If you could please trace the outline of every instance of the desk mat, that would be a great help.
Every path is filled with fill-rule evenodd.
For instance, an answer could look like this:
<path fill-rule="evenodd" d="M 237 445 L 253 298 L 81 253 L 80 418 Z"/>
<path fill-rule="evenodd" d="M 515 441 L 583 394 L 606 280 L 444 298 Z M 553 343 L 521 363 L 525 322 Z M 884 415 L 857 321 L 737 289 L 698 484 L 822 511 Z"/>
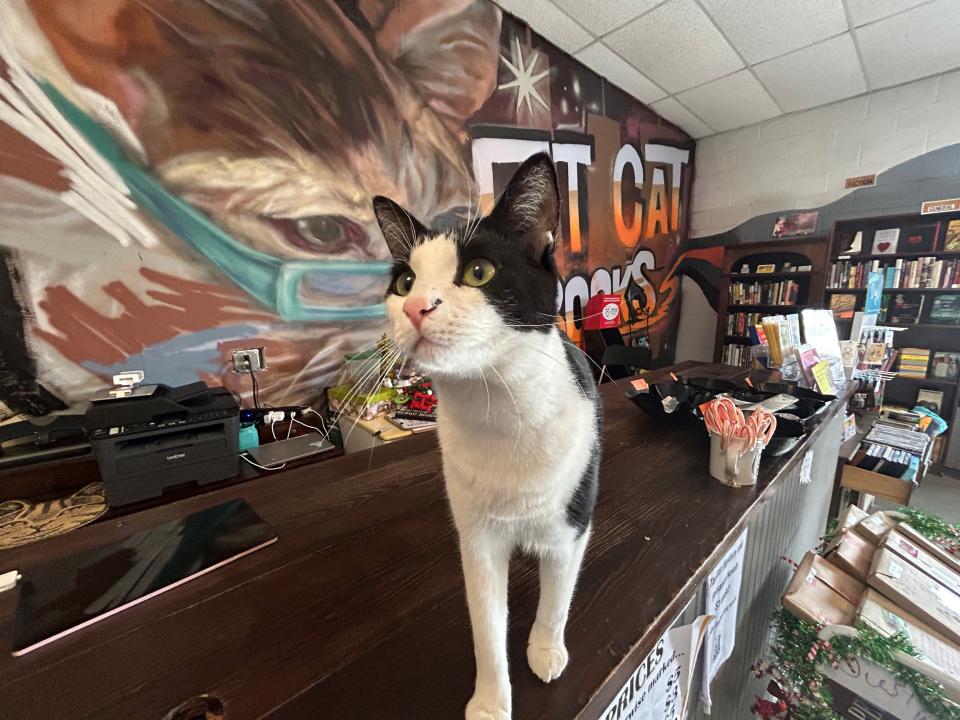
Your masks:
<path fill-rule="evenodd" d="M 103 484 L 98 482 L 88 485 L 68 497 L 35 503 L 18 500 L 11 500 L 0 503 L 0 549 L 8 549 L 68 532 L 92 522 L 104 514 L 107 508 Z"/>

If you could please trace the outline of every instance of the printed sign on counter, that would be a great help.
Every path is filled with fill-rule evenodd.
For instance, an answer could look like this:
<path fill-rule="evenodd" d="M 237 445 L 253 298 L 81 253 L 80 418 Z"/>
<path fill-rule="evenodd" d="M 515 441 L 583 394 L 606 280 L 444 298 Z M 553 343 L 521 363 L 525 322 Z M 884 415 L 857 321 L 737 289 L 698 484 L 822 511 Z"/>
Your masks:
<path fill-rule="evenodd" d="M 811 447 L 804 456 L 804 457 L 801 463 L 799 482 L 804 485 L 810 483 L 812 478 L 812 468 L 814 456 L 814 449 Z"/>
<path fill-rule="evenodd" d="M 598 720 L 680 720 L 686 717 L 690 686 L 706 629 L 711 620 L 709 616 L 700 616 L 691 624 L 671 629 L 661 637 L 654 649 L 631 675 Z"/>
<path fill-rule="evenodd" d="M 711 572 L 707 578 L 706 589 L 706 614 L 714 618 L 707 630 L 703 680 L 701 694 L 704 712 L 709 714 L 711 707 L 710 685 L 723 663 L 731 656 L 736 640 L 738 607 L 748 530 L 744 530 L 733 546 Z"/>

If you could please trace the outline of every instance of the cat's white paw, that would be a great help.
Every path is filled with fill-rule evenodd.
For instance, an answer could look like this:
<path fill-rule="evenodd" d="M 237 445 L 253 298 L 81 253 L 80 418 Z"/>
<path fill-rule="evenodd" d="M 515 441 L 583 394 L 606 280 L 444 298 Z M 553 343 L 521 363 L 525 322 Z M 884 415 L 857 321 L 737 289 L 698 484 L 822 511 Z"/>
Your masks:
<path fill-rule="evenodd" d="M 527 648 L 527 657 L 530 668 L 543 682 L 548 683 L 560 676 L 568 663 L 568 652 L 563 644 L 536 643 L 532 638 Z"/>
<path fill-rule="evenodd" d="M 482 693 L 477 691 L 467 704 L 465 712 L 465 720 L 511 720 L 511 712 L 509 700 L 505 701 L 494 694 Z"/>

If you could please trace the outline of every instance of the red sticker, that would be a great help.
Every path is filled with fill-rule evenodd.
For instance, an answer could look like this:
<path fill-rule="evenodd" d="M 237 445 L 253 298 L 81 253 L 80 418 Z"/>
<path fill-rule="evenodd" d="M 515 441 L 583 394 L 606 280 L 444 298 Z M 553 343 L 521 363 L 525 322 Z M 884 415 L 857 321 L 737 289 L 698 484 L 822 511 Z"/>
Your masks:
<path fill-rule="evenodd" d="M 918 557 L 918 553 L 917 549 L 905 541 L 900 539 L 899 543 L 901 548 L 913 557 L 916 558 Z"/>

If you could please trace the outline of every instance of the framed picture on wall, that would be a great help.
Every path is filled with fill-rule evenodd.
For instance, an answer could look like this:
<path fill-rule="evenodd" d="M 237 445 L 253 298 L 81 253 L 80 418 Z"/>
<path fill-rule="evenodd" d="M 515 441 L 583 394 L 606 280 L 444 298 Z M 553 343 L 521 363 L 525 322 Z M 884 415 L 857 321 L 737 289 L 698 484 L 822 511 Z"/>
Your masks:
<path fill-rule="evenodd" d="M 811 235 L 815 232 L 819 213 L 818 211 L 812 211 L 810 212 L 799 212 L 777 217 L 772 232 L 773 237 L 781 238 L 805 236 Z"/>

